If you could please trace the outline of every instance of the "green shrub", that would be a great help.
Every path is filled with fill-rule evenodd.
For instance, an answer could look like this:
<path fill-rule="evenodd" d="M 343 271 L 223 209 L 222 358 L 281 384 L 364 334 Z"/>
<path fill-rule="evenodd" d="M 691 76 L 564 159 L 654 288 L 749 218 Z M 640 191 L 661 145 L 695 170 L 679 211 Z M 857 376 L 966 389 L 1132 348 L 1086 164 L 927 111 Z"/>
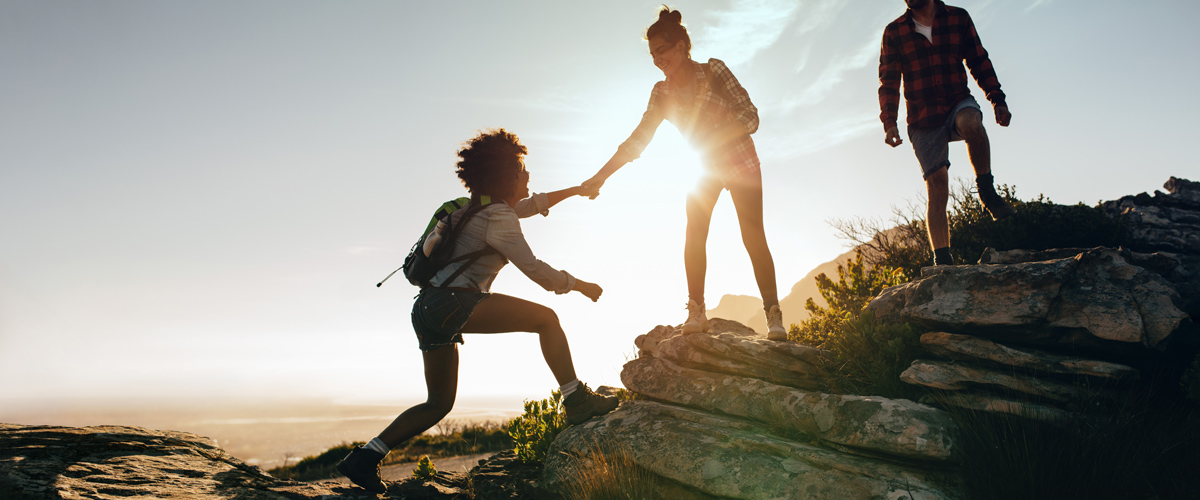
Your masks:
<path fill-rule="evenodd" d="M 961 181 L 951 189 L 948 216 L 952 254 L 958 264 L 975 264 L 987 247 L 1003 250 L 1020 249 L 1038 250 L 1077 247 L 1083 248 L 1128 246 L 1131 242 L 1128 226 L 1122 219 L 1110 218 L 1100 206 L 1090 207 L 1083 204 L 1057 205 L 1043 195 L 1029 201 L 1022 201 L 1015 196 L 1015 187 L 1002 185 L 998 192 L 1014 206 L 1014 215 L 994 222 L 971 191 L 971 186 Z M 932 255 L 927 234 L 925 199 L 919 199 L 902 208 L 896 208 L 888 221 L 873 219 L 839 219 L 831 222 L 841 238 L 864 249 L 867 264 L 898 270 L 908 281 L 919 277 L 920 269 L 932 264 Z"/>
<path fill-rule="evenodd" d="M 514 450 L 518 458 L 525 463 L 539 463 L 544 460 L 551 444 L 556 436 L 567 427 L 564 411 L 561 402 L 561 393 L 556 390 L 552 392 L 551 398 L 538 401 L 526 401 L 524 405 L 524 414 L 514 419 L 507 424 L 506 428 L 514 443 Z"/>
<path fill-rule="evenodd" d="M 414 477 L 421 480 L 431 480 L 436 474 L 436 469 L 433 463 L 428 456 L 422 456 L 413 472 Z"/>
<path fill-rule="evenodd" d="M 866 394 L 899 397 L 913 392 L 897 377 L 922 352 L 918 338 L 923 331 L 909 324 L 886 324 L 878 322 L 871 313 L 865 311 L 866 305 L 885 288 L 904 282 L 904 274 L 894 268 L 866 265 L 862 252 L 857 252 L 855 258 L 838 267 L 838 280 L 834 281 L 822 273 L 816 277 L 817 288 L 828 307 L 819 307 L 810 298 L 805 305 L 811 316 L 799 324 L 793 324 L 789 331 L 789 340 L 829 351 L 829 361 L 826 382 L 831 390 L 842 393 Z"/>

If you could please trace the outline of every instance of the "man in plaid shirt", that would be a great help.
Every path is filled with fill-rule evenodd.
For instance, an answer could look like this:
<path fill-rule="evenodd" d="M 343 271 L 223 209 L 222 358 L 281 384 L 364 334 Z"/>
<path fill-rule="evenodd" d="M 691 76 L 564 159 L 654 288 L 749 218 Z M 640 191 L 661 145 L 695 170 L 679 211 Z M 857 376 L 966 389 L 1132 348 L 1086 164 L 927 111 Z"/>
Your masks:
<path fill-rule="evenodd" d="M 1001 126 L 1008 126 L 1011 116 L 991 62 L 980 41 L 970 16 L 964 9 L 946 5 L 940 0 L 905 0 L 909 9 L 885 28 L 882 41 L 879 70 L 880 87 L 878 92 L 886 144 L 895 147 L 902 143 L 897 128 L 899 93 L 902 79 L 907 109 L 908 134 L 921 167 L 928 191 L 927 225 L 936 265 L 954 264 L 949 249 L 950 242 L 946 210 L 948 198 L 948 143 L 965 139 L 982 203 L 995 220 L 1010 215 L 1015 211 L 994 189 L 990 165 L 990 147 L 979 106 L 968 90 L 964 62 L 994 108 L 996 122 Z"/>

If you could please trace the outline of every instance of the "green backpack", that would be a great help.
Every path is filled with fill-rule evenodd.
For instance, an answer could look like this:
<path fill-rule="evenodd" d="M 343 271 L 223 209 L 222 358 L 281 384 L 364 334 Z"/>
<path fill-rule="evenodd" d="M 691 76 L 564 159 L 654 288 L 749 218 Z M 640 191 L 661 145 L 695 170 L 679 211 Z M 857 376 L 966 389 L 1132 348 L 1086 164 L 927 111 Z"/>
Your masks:
<path fill-rule="evenodd" d="M 490 197 L 482 196 L 479 204 L 472 204 L 470 198 L 464 197 L 445 202 L 436 210 L 422 235 L 412 247 L 401 268 L 394 271 L 377 284 L 377 288 L 403 268 L 405 276 L 413 285 L 423 288 L 431 286 L 430 281 L 439 271 L 449 264 L 467 261 L 443 282 L 450 283 L 480 257 L 498 252 L 489 245 L 480 250 L 462 255 L 456 258 L 450 259 L 458 235 L 469 219 L 491 203 Z M 451 228 L 452 214 L 463 211 Z"/>

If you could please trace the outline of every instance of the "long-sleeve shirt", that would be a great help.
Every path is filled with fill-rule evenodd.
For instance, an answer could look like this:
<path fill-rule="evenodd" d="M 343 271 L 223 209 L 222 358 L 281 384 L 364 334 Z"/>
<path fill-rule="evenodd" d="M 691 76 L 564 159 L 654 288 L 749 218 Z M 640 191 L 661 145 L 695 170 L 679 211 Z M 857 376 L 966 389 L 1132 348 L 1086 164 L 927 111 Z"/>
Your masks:
<path fill-rule="evenodd" d="M 674 124 L 691 144 L 701 152 L 707 168 L 735 179 L 758 171 L 760 164 L 751 135 L 757 131 L 759 124 L 758 112 L 748 94 L 725 64 L 717 59 L 709 59 L 708 66 L 711 73 L 711 86 L 701 64 L 693 63 L 696 72 L 693 77 L 694 97 L 690 100 L 664 80 L 654 85 L 647 108 L 640 122 L 628 139 L 618 147 L 618 158 L 627 162 L 638 158 L 651 141 L 658 127 L 664 119 Z M 731 120 L 745 133 L 733 137 L 726 137 Z"/>
<path fill-rule="evenodd" d="M 897 125 L 900 83 L 903 78 L 908 125 L 916 127 L 931 127 L 941 125 L 955 105 L 970 94 L 963 65 L 964 61 L 988 99 L 994 106 L 1004 105 L 1006 100 L 987 52 L 983 47 L 970 17 L 964 9 L 946 5 L 940 0 L 935 0 L 935 15 L 932 25 L 932 42 L 916 31 L 911 10 L 887 25 L 882 38 L 879 72 L 880 86 L 878 92 L 881 111 L 880 117 L 885 130 Z"/>
<path fill-rule="evenodd" d="M 512 207 L 500 202 L 490 204 L 471 217 L 461 229 L 451 254 L 451 259 L 490 246 L 498 252 L 485 255 L 479 258 L 450 283 L 442 283 L 465 262 L 456 262 L 441 269 L 430 281 L 431 285 L 474 289 L 487 292 L 499 271 L 510 261 L 528 277 L 545 289 L 560 294 L 565 294 L 574 288 L 576 280 L 567 272 L 554 269 L 534 256 L 521 230 L 519 218 L 525 218 L 537 214 L 548 215 L 550 203 L 546 194 L 538 193 L 520 201 Z M 458 219 L 452 217 L 450 224 L 458 224 Z M 452 216 L 460 216 L 463 212 L 457 212 Z"/>

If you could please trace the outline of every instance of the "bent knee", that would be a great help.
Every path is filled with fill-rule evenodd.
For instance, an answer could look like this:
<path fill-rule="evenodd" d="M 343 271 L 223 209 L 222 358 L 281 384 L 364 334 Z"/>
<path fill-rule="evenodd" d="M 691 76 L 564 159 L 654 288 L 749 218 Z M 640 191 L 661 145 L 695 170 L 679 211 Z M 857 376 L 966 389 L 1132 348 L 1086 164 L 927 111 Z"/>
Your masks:
<path fill-rule="evenodd" d="M 534 332 L 539 334 L 552 333 L 557 333 L 562 331 L 559 318 L 556 312 L 549 308 L 544 306 L 534 314 Z"/>
<path fill-rule="evenodd" d="M 986 137 L 986 132 L 983 125 L 982 114 L 980 110 L 972 108 L 961 110 L 956 117 L 955 122 L 958 134 L 964 138 L 981 137 Z"/>

